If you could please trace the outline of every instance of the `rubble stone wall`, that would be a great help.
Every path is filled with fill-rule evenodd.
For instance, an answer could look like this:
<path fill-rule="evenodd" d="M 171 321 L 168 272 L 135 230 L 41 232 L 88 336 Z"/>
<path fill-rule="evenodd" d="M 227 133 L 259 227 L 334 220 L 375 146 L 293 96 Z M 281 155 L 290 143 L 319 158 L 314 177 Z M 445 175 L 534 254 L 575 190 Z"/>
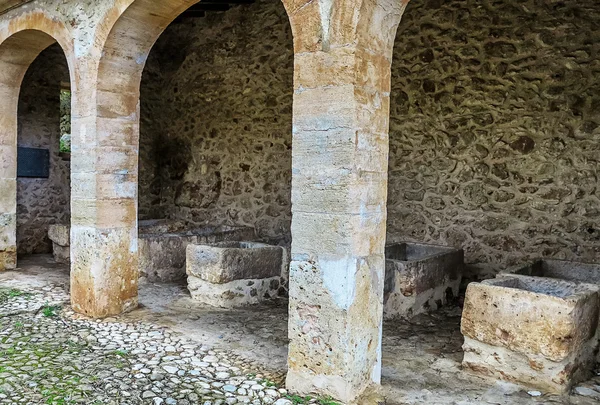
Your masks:
<path fill-rule="evenodd" d="M 470 0 L 464 1 L 412 0 L 404 15 L 397 34 L 392 75 L 388 219 L 388 238 L 447 244 L 464 248 L 467 262 L 505 266 L 520 261 L 525 257 L 542 256 L 588 261 L 600 261 L 600 195 L 598 189 L 598 166 L 600 152 L 600 4 L 593 0 L 574 2 L 508 0 L 501 2 Z"/>
<path fill-rule="evenodd" d="M 141 103 L 139 208 L 140 219 L 155 218 L 183 219 L 198 225 L 242 225 L 255 227 L 260 237 L 290 239 L 291 149 L 293 78 L 292 36 L 289 21 L 282 3 L 264 0 L 252 5 L 235 7 L 223 13 L 209 13 L 203 18 L 186 18 L 171 25 L 160 38 L 150 54 L 142 82 Z"/>
<path fill-rule="evenodd" d="M 537 255 L 585 261 L 599 261 L 600 215 L 597 162 L 600 158 L 600 69 L 598 20 L 600 8 L 593 0 L 571 3 L 517 0 L 502 2 L 412 0 L 402 18 L 395 43 L 392 77 L 388 211 L 388 241 L 408 240 L 464 247 L 466 262 L 494 270 Z M 292 41 L 286 14 L 278 2 L 262 2 L 171 25 L 159 40 L 148 61 L 142 86 L 140 217 L 171 217 L 203 224 L 216 222 L 256 226 L 262 236 L 289 236 L 289 211 L 292 81 Z"/>
<path fill-rule="evenodd" d="M 50 149 L 50 178 L 17 178 L 17 246 L 19 254 L 38 253 L 51 253 L 51 243 L 48 237 L 48 226 L 57 223 L 69 223 L 70 215 L 70 164 L 59 156 L 60 124 L 60 98 L 61 82 L 69 82 L 69 72 L 64 54 L 59 45 L 54 45 L 41 53 L 28 70 L 22 84 L 19 102 L 18 127 L 18 146 L 23 147 Z"/>

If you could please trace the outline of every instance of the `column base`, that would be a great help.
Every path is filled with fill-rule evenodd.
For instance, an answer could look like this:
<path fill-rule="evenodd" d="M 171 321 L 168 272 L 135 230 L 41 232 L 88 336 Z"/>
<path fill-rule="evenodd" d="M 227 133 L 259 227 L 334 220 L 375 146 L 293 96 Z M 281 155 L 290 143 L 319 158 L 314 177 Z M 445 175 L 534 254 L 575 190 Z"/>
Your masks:
<path fill-rule="evenodd" d="M 9 248 L 5 248 L 0 251 L 0 271 L 11 270 L 16 269 L 17 265 L 17 254 L 16 247 L 11 247 Z"/>
<path fill-rule="evenodd" d="M 137 230 L 121 229 L 99 229 L 73 226 L 71 230 L 71 300 L 73 309 L 77 312 L 93 318 L 103 318 L 116 315 L 133 310 L 138 307 L 138 281 L 139 277 L 137 243 Z"/>
<path fill-rule="evenodd" d="M 286 388 L 292 392 L 304 395 L 313 395 L 328 396 L 347 404 L 350 403 L 363 394 L 367 387 L 357 391 L 343 376 L 321 375 L 317 375 L 310 373 L 305 373 L 289 370 L 286 379 Z"/>

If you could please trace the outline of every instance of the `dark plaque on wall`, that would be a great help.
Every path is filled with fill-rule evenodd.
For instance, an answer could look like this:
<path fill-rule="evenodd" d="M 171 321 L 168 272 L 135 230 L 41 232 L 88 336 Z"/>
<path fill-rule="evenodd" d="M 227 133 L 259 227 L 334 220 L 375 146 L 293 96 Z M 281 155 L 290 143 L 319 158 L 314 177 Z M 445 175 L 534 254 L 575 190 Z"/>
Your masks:
<path fill-rule="evenodd" d="M 36 178 L 49 178 L 50 157 L 48 149 L 42 149 L 18 147 L 17 166 L 17 177 Z"/>

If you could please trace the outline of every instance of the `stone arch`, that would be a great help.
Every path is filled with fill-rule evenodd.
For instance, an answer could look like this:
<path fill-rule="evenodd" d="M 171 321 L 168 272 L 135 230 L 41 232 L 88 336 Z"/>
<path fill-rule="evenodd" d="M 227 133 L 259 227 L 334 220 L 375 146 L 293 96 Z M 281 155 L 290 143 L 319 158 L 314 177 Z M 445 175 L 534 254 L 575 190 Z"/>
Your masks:
<path fill-rule="evenodd" d="M 155 42 L 170 23 L 199 0 L 118 0 L 96 30 L 98 61 L 94 86 L 89 92 L 94 95 L 93 122 L 88 122 L 84 136 L 74 135 L 74 150 L 81 148 L 73 176 L 87 188 L 72 195 L 73 222 L 71 230 L 72 244 L 71 290 L 74 310 L 100 318 L 135 308 L 137 304 L 138 256 L 137 213 L 140 100 L 140 84 L 147 57 Z"/>
<path fill-rule="evenodd" d="M 44 49 L 57 42 L 61 47 L 67 59 L 71 81 L 74 82 L 73 45 L 67 28 L 60 23 L 40 12 L 32 12 L 18 16 L 0 28 L 0 175 L 0 271 L 16 267 L 16 197 L 17 184 L 16 180 L 17 168 L 17 128 L 19 95 L 23 78 L 30 65 Z M 77 84 L 73 83 L 74 89 Z"/>
<path fill-rule="evenodd" d="M 137 112 L 139 97 L 139 88 L 147 57 L 155 42 L 171 22 L 191 6 L 200 2 L 200 0 L 119 0 L 103 26 L 112 26 L 109 32 L 105 33 L 105 39 L 98 69 L 98 118 L 128 117 Z M 289 15 L 294 0 L 283 0 Z M 292 32 L 298 31 L 292 24 Z M 289 21 L 295 22 L 296 18 Z"/>

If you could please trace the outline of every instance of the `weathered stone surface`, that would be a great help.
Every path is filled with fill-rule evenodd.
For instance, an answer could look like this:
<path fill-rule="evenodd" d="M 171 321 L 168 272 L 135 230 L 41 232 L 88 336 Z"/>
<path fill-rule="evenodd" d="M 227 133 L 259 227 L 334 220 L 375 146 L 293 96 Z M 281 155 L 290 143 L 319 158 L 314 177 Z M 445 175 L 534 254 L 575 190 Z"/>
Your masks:
<path fill-rule="evenodd" d="M 0 213 L 0 271 L 16 268 L 17 262 L 16 229 L 16 214 L 4 213 Z"/>
<path fill-rule="evenodd" d="M 164 234 L 175 233 L 180 232 L 185 230 L 186 226 L 185 221 L 181 221 L 164 219 L 150 219 L 146 220 L 139 220 L 138 223 L 139 234 Z"/>
<path fill-rule="evenodd" d="M 193 299 L 208 305 L 216 307 L 229 308 L 234 308 L 257 304 L 266 300 L 277 298 L 279 295 L 280 275 L 274 277 L 253 279 L 251 278 L 243 279 L 222 283 L 213 283 L 206 281 L 199 277 L 192 276 L 188 276 L 188 289 Z"/>
<path fill-rule="evenodd" d="M 54 243 L 60 246 L 70 246 L 70 226 L 61 224 L 54 224 L 49 226 L 48 231 L 48 238 Z"/>
<path fill-rule="evenodd" d="M 590 0 L 566 5 L 530 4 L 525 12 L 515 1 L 489 6 L 506 16 L 506 24 L 489 25 L 489 9 L 472 2 L 445 1 L 444 10 L 453 10 L 459 25 L 449 23 L 448 13 L 425 1 L 412 0 L 396 36 L 391 86 L 388 237 L 464 248 L 467 263 L 495 270 L 539 255 L 597 262 L 596 169 L 593 164 L 596 151 L 588 137 L 598 134 L 597 114 L 589 108 L 598 95 L 593 72 L 588 68 L 595 62 L 586 36 L 596 37 L 592 27 L 598 16 L 597 4 Z M 289 203 L 281 184 L 290 184 L 289 155 L 291 132 L 284 124 L 291 116 L 290 80 L 292 72 L 288 23 L 278 2 L 260 2 L 250 7 L 242 19 L 237 9 L 205 20 L 189 21 L 168 28 L 149 57 L 142 86 L 141 158 L 142 166 L 141 217 L 161 216 L 156 207 L 200 223 L 211 223 L 214 211 L 227 223 L 255 226 L 260 236 L 289 234 L 289 224 L 282 226 Z M 353 53 L 345 49 L 339 53 L 323 52 L 316 57 L 308 52 L 296 56 L 300 79 L 307 90 L 321 84 L 333 85 L 354 73 L 347 62 Z M 272 38 L 247 42 L 230 28 L 237 18 L 250 37 L 260 34 L 265 23 L 273 28 Z M 587 117 L 574 114 L 569 107 L 571 98 L 579 97 L 579 84 L 592 83 L 585 91 Z M 240 98 L 231 82 L 248 75 L 247 66 L 238 60 L 258 61 Z M 165 147 L 165 172 L 156 168 L 156 145 Z M 206 30 L 217 32 L 231 45 L 223 47 L 202 33 Z M 244 154 L 244 161 L 222 159 L 224 150 Z M 230 116 L 235 114 L 244 132 L 232 134 Z M 523 29 L 546 39 L 536 44 L 523 37 Z M 198 61 L 199 55 L 207 54 L 219 71 Z M 516 57 L 499 51 L 511 44 L 519 51 Z M 314 24 L 307 6 L 304 24 Z M 445 38 L 439 44 L 431 38 L 433 32 Z M 266 131 L 278 134 L 277 139 L 264 139 Z M 269 119 L 272 110 L 277 110 L 278 124 Z M 539 84 L 539 76 L 547 77 L 549 71 L 555 75 Z M 252 117 L 242 112 L 251 103 Z M 557 27 L 570 27 L 564 36 Z M 540 87 L 538 92 L 531 94 L 531 86 Z M 274 158 L 263 161 L 263 152 Z M 185 109 L 182 105 L 205 106 Z M 566 218 L 556 222 L 557 213 Z M 147 139 L 159 139 L 152 145 Z M 198 163 L 190 165 L 193 156 Z"/>
<path fill-rule="evenodd" d="M 132 231 L 126 228 L 120 229 L 98 229 L 73 225 L 71 229 L 71 302 L 75 311 L 96 318 L 103 318 L 130 311 L 136 308 L 138 304 L 137 290 L 139 276 L 137 246 L 137 230 Z"/>
<path fill-rule="evenodd" d="M 185 18 L 167 28 L 150 52 L 141 85 L 140 160 L 140 218 L 167 218 L 182 219 L 198 227 L 209 225 L 242 225 L 255 228 L 260 238 L 279 239 L 289 245 L 291 216 L 291 167 L 293 71 L 294 58 L 291 28 L 282 2 L 259 0 L 255 4 L 233 8 L 225 13 L 207 13 L 206 18 Z"/>
<path fill-rule="evenodd" d="M 56 263 L 70 264 L 70 246 L 62 246 L 55 243 L 53 243 L 53 257 Z"/>
<path fill-rule="evenodd" d="M 186 64 L 162 107 L 170 113 L 202 104 L 212 115 L 216 99 L 244 108 L 226 110 L 197 145 L 191 138 L 193 130 L 203 131 L 193 118 L 177 114 L 173 132 L 160 128 L 171 159 L 167 178 L 150 184 L 163 191 L 151 194 L 174 201 L 176 218 L 188 217 L 197 225 L 210 223 L 211 209 L 218 205 L 220 222 L 253 224 L 275 236 L 286 231 L 289 188 L 275 186 L 292 173 L 294 206 L 289 385 L 351 401 L 369 384 L 379 382 L 387 178 L 389 162 L 390 230 L 411 240 L 440 241 L 452 245 L 464 244 L 469 263 L 508 263 L 532 253 L 574 257 L 597 256 L 597 150 L 592 139 L 598 132 L 595 56 L 597 8 L 595 2 L 524 4 L 515 0 L 483 5 L 474 1 L 417 2 L 399 32 L 394 87 L 389 86 L 395 29 L 407 2 L 377 1 L 370 2 L 285 0 L 292 28 L 275 33 L 278 53 L 264 46 L 265 29 L 288 21 L 263 2 L 264 22 L 236 10 L 249 40 L 238 48 L 252 48 L 261 54 L 246 72 L 235 68 L 235 86 L 221 86 L 228 65 L 243 66 L 230 56 L 237 42 L 228 41 L 242 25 L 221 15 L 209 21 L 219 45 L 206 38 L 189 64 L 203 58 L 216 70 L 196 76 Z M 140 111 L 139 83 L 148 54 L 158 35 L 192 0 L 141 1 L 137 0 L 83 1 L 39 0 L 0 17 L 0 137 L 8 157 L 0 166 L 1 213 L 10 217 L 0 236 L 12 235 L 14 175 L 4 162 L 15 162 L 19 81 L 39 51 L 57 40 L 65 51 L 74 82 L 72 189 L 72 295 L 75 309 L 91 316 L 105 316 L 133 308 L 136 302 L 138 270 L 137 201 Z M 270 95 L 266 89 L 286 87 L 275 80 L 280 65 L 289 75 L 291 50 L 281 46 L 293 30 L 296 51 L 293 114 L 293 169 L 289 171 L 289 139 L 262 117 L 268 109 L 273 121 L 290 110 L 290 96 Z M 244 131 L 258 133 L 263 144 L 219 136 L 242 121 Z M 388 163 L 388 114 L 391 102 L 396 116 Z M 158 70 L 176 70 L 183 53 L 158 64 Z M 166 108 L 181 90 L 184 107 Z M 16 243 L 0 245 L 3 254 L 16 254 Z M 223 150 L 233 151 L 243 162 L 222 159 Z M 253 70 L 261 71 L 261 83 L 253 83 Z M 260 105 L 256 116 L 245 107 Z"/>
<path fill-rule="evenodd" d="M 287 263 L 285 248 L 252 242 L 223 242 L 210 245 L 187 245 L 186 266 L 188 288 L 193 298 L 210 305 L 230 308 L 258 303 L 266 299 L 276 298 L 279 294 L 280 279 Z"/>
<path fill-rule="evenodd" d="M 498 274 L 498 277 L 510 277 L 515 274 L 521 275 L 559 279 L 573 282 L 594 284 L 600 286 L 600 265 L 594 264 L 542 258 L 526 263 L 511 267 Z M 598 339 L 600 339 L 600 320 L 597 332 Z M 597 357 L 600 361 L 600 350 Z"/>
<path fill-rule="evenodd" d="M 188 245 L 186 253 L 186 269 L 188 277 L 196 277 L 213 284 L 223 284 L 238 280 L 261 279 L 273 277 L 280 277 L 285 260 L 284 248 L 254 242 L 242 241 L 240 242 L 223 242 L 210 245 L 198 245 L 192 244 Z"/>
<path fill-rule="evenodd" d="M 59 35 L 62 41 L 66 38 L 61 34 L 61 25 L 59 21 L 49 18 L 47 13 L 41 11 L 31 12 L 29 16 L 23 18 L 19 17 L 13 18 L 9 23 L 6 17 L 0 20 L 0 93 L 2 101 L 0 105 L 0 270 L 16 268 L 17 250 L 17 182 L 16 175 L 17 151 L 19 98 L 22 80 L 31 64 L 40 52 L 52 44 L 55 40 L 47 33 Z M 40 200 L 36 209 L 40 212 L 46 212 L 42 207 L 45 200 Z M 35 242 L 40 233 L 31 239 Z M 45 230 L 40 237 L 45 238 Z M 28 219 L 36 220 L 35 216 Z M 45 117 L 43 111 L 40 117 Z M 45 219 L 41 218 L 42 224 Z"/>
<path fill-rule="evenodd" d="M 142 230 L 156 232 L 158 228 L 141 228 L 138 242 L 139 246 L 140 276 L 144 277 L 149 281 L 176 281 L 184 279 L 186 274 L 186 249 L 189 245 L 208 244 L 226 241 L 255 240 L 256 234 L 254 228 L 230 226 L 223 225 L 215 227 L 207 226 L 195 229 L 180 229 L 173 233 L 141 233 Z"/>
<path fill-rule="evenodd" d="M 563 260 L 549 259 L 543 258 L 509 268 L 499 274 L 499 276 L 516 274 L 539 277 L 554 278 L 569 281 L 596 284 L 600 285 L 600 265 L 598 264 L 576 262 Z"/>
<path fill-rule="evenodd" d="M 386 270 L 384 292 L 384 318 L 404 317 L 409 318 L 420 313 L 436 309 L 447 303 L 448 299 L 458 296 L 464 263 L 462 250 L 433 245 L 409 243 L 398 243 L 386 246 Z"/>
<path fill-rule="evenodd" d="M 185 223 L 181 221 L 161 220 L 140 221 L 139 227 L 138 246 L 140 276 L 151 282 L 160 281 L 178 281 L 185 278 L 186 247 L 190 244 L 200 244 L 240 240 L 252 240 L 256 238 L 253 228 L 224 226 L 214 227 L 207 227 L 196 229 L 186 229 Z M 67 225 L 51 225 L 48 237 L 53 241 L 53 251 L 55 259 L 60 263 L 70 263 L 69 252 L 70 244 L 69 233 L 71 228 Z"/>
<path fill-rule="evenodd" d="M 595 0 L 572 2 L 523 2 L 512 0 L 484 4 L 475 0 L 461 1 L 443 1 L 411 0 L 397 31 L 392 69 L 388 211 L 388 234 L 390 238 L 448 245 L 464 249 L 466 263 L 496 271 L 529 259 L 540 257 L 596 262 L 600 260 L 598 199 L 597 138 L 600 134 L 598 105 L 600 101 L 595 45 L 600 39 L 596 26 L 600 15 L 600 8 Z M 438 198 L 436 205 L 426 203 Z"/>
<path fill-rule="evenodd" d="M 293 117 L 292 202 L 292 262 L 290 268 L 290 289 L 289 349 L 287 386 L 299 392 L 329 395 L 344 402 L 353 402 L 368 386 L 381 383 L 381 344 L 385 263 L 384 255 L 386 207 L 390 76 L 391 56 L 395 31 L 407 3 L 383 1 L 357 4 L 312 2 L 290 14 L 294 34 L 310 32 L 321 40 L 313 43 L 307 38 L 294 39 L 295 51 L 303 56 L 295 65 Z M 354 12 L 342 11 L 348 5 Z M 354 14 L 360 8 L 361 17 Z"/>
<path fill-rule="evenodd" d="M 578 284 L 547 278 L 519 276 L 512 276 L 472 283 L 468 286 L 461 324 L 461 331 L 465 337 L 463 366 L 474 371 L 504 379 L 519 382 L 555 392 L 567 391 L 572 384 L 585 377 L 592 369 L 598 345 L 596 330 L 598 323 L 599 287 L 591 284 Z"/>

